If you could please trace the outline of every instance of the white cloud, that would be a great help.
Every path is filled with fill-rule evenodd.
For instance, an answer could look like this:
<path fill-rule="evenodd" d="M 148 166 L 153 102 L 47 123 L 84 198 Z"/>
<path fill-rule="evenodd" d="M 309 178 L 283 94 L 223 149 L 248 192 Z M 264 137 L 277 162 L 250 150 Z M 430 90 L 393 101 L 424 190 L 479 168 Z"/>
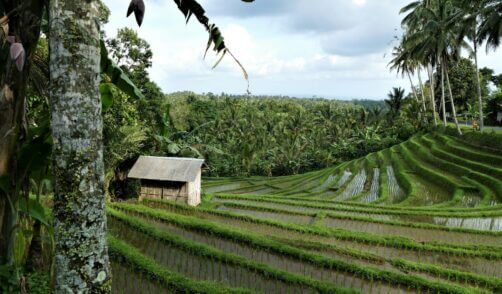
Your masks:
<path fill-rule="evenodd" d="M 366 4 L 366 0 L 353 0 L 354 3 L 359 6 L 362 6 Z"/>
<path fill-rule="evenodd" d="M 399 34 L 400 19 L 399 10 L 409 0 L 276 0 L 272 1 L 262 0 L 247 5 L 240 1 L 216 0 L 201 0 L 201 4 L 206 8 L 209 18 L 220 27 L 228 46 L 249 72 L 252 92 L 258 94 L 282 94 L 308 96 L 312 95 L 349 98 L 383 98 L 392 86 L 402 86 L 409 89 L 407 82 L 389 71 L 387 67 L 390 57 L 391 41 L 394 35 Z M 194 17 L 186 26 L 182 15 L 172 1 L 147 1 L 145 19 L 142 27 L 138 29 L 133 18 L 125 18 L 128 1 L 118 0 L 104 0 L 112 12 L 110 22 L 105 29 L 109 36 L 115 35 L 117 28 L 127 26 L 137 29 L 140 35 L 151 44 L 154 55 L 151 76 L 165 91 L 192 90 L 199 92 L 220 92 L 245 93 L 246 85 L 239 68 L 228 55 L 216 69 L 211 69 L 217 58 L 213 52 L 209 52 L 206 60 L 202 60 L 208 35 Z M 488 66 L 502 72 L 501 50 L 487 55 L 480 51 L 480 66 Z"/>

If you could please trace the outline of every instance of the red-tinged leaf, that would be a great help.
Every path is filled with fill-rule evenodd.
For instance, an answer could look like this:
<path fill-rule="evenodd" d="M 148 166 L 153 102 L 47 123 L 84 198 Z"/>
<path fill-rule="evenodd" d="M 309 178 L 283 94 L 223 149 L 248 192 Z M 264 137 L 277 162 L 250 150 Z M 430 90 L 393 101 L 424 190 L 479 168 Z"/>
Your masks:
<path fill-rule="evenodd" d="M 23 45 L 20 43 L 12 43 L 10 47 L 10 56 L 12 60 L 17 60 L 21 54 L 24 50 Z"/>
<path fill-rule="evenodd" d="M 15 61 L 17 69 L 20 71 L 23 69 L 25 61 L 25 51 L 23 45 L 20 43 L 12 43 L 10 49 L 10 55 L 11 59 Z"/>
<path fill-rule="evenodd" d="M 22 52 L 20 55 L 16 60 L 16 65 L 17 69 L 21 72 L 23 69 L 25 61 L 25 53 L 24 48 Z"/>

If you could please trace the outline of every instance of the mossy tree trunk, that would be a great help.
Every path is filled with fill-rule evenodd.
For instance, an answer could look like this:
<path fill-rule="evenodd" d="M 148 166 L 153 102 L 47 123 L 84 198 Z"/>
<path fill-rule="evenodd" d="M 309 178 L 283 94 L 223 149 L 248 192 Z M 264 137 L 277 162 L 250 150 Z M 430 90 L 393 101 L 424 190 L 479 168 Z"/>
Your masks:
<path fill-rule="evenodd" d="M 54 140 L 53 153 L 53 169 L 55 180 L 54 210 L 56 247 L 55 264 L 55 293 L 109 293 L 111 289 L 111 276 L 106 241 L 106 222 L 105 197 L 103 189 L 104 177 L 101 104 L 99 92 L 100 72 L 99 16 L 97 0 L 76 1 L 72 0 L 52 0 L 49 5 L 50 43 L 50 63 L 52 118 L 52 127 Z"/>
<path fill-rule="evenodd" d="M 15 64 L 8 55 L 8 50 L 3 51 L 0 62 L 3 66 L 0 72 L 0 178 L 3 178 L 2 183 L 3 189 L 0 189 L 0 202 L 2 202 L 0 216 L 2 215 L 0 241 L 0 263 L 13 263 L 13 236 L 17 221 L 17 207 L 19 188 L 15 185 L 23 182 L 25 176 L 18 169 L 18 161 L 17 156 L 26 135 L 26 90 L 30 66 L 30 55 L 36 47 L 40 34 L 40 30 L 43 8 L 46 2 L 38 0 L 8 0 L 3 2 L 6 12 L 12 12 L 9 16 L 9 34 L 15 37 L 17 42 L 22 43 L 26 54 L 26 62 L 21 71 L 17 69 Z M 8 43 L 3 45 L 7 47 Z M 22 5 L 23 9 L 19 9 Z"/>

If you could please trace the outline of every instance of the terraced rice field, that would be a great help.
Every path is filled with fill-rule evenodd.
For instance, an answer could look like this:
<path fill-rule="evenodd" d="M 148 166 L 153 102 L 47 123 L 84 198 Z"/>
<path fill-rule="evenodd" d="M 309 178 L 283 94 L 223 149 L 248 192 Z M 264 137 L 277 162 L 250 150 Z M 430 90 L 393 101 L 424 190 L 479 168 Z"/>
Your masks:
<path fill-rule="evenodd" d="M 146 199 L 141 202 L 110 203 L 108 208 L 109 244 L 114 274 L 114 288 L 117 293 L 161 293 L 184 292 L 211 293 L 471 293 L 502 293 L 502 150 L 475 147 L 455 138 L 440 134 L 415 136 L 403 144 L 324 170 L 286 177 L 212 178 L 203 180 L 204 200 L 202 205 L 195 207 L 159 199 Z"/>

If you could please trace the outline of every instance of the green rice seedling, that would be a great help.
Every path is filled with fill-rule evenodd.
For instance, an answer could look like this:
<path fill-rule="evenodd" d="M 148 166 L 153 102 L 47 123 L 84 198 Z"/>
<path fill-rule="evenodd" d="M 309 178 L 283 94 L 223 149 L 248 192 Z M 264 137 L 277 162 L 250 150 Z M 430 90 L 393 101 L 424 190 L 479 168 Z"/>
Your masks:
<path fill-rule="evenodd" d="M 363 166 L 352 179 L 338 197 L 334 198 L 337 200 L 340 201 L 345 201 L 361 193 L 364 189 L 364 185 L 366 181 L 367 175 L 366 170 Z"/>
<path fill-rule="evenodd" d="M 456 193 L 463 193 L 461 190 L 463 186 L 457 181 L 453 181 L 451 177 L 447 176 L 426 164 L 422 161 L 415 158 L 412 152 L 408 148 L 406 144 L 402 144 L 397 146 L 398 147 L 402 155 L 410 164 L 419 176 L 424 179 L 428 182 L 434 183 L 443 190 L 439 193 L 431 194 L 427 195 L 429 196 L 425 203 L 435 204 L 451 200 L 453 197 L 454 199 Z M 422 198 L 425 195 L 421 195 Z M 416 200 L 419 197 L 415 197 Z"/>
<path fill-rule="evenodd" d="M 173 203 L 164 203 L 160 201 L 152 200 L 153 207 L 175 208 L 174 212 L 191 215 L 209 220 L 213 222 L 220 222 L 251 231 L 258 231 L 271 236 L 280 236 L 284 238 L 307 238 L 324 243 L 330 243 L 335 242 L 347 248 L 353 248 L 373 253 L 387 258 L 402 257 L 419 262 L 431 263 L 456 267 L 461 264 L 460 268 L 489 275 L 498 274 L 494 269 L 500 268 L 496 264 L 501 261 L 502 255 L 492 248 L 485 248 L 478 246 L 459 246 L 417 243 L 401 238 L 385 238 L 374 236 L 370 237 L 366 234 L 328 230 L 283 223 L 265 219 L 260 219 L 219 211 L 189 208 Z"/>
<path fill-rule="evenodd" d="M 127 292 L 124 286 L 133 287 L 138 284 L 140 285 L 143 283 L 135 283 L 136 281 L 130 278 L 138 278 L 138 273 L 143 275 L 138 279 L 151 285 L 147 286 L 155 288 L 161 284 L 169 293 L 177 292 L 204 293 L 252 293 L 252 290 L 242 289 L 232 289 L 222 284 L 193 280 L 177 273 L 171 271 L 159 265 L 152 259 L 142 254 L 139 250 L 132 246 L 109 234 L 108 239 L 108 248 L 112 263 L 113 270 L 118 270 L 114 275 L 113 284 L 114 292 L 121 293 Z"/>
<path fill-rule="evenodd" d="M 285 253 L 284 249 L 276 249 L 275 244 L 265 241 L 247 233 L 243 233 L 223 227 L 217 226 L 192 219 L 195 223 L 190 224 L 193 228 L 197 227 L 199 229 L 205 228 L 207 229 L 211 228 L 213 231 L 207 233 L 212 236 L 214 235 L 218 235 L 223 238 L 229 239 L 230 238 L 234 239 L 239 238 L 239 241 L 248 242 L 245 244 L 261 244 L 268 250 L 272 249 L 282 253 Z M 405 260 L 398 259 L 389 261 L 399 268 L 403 268 L 402 263 L 412 264 L 414 270 L 424 272 L 428 274 L 441 274 L 443 278 L 452 271 L 447 270 L 443 271 L 441 267 L 434 266 L 409 262 Z M 456 271 L 456 275 L 462 283 L 473 283 L 477 285 L 481 284 L 486 285 L 482 287 L 497 287 L 497 279 L 485 278 L 481 276 Z M 374 261 L 381 264 L 382 260 L 373 255 L 360 255 L 363 253 L 357 252 L 353 252 L 351 256 Z M 180 223 L 186 223 L 182 216 L 170 216 L 164 213 L 159 216 L 164 220 Z M 320 248 L 327 249 L 325 244 L 313 243 L 306 246 L 312 248 Z M 294 263 L 293 261 L 285 261 L 285 264 L 280 265 L 287 267 L 287 266 Z M 225 248 L 225 251 L 234 253 L 235 249 L 234 249 Z M 256 255 L 248 254 L 247 257 L 254 256 L 256 259 Z M 292 241 L 292 244 L 299 242 Z M 332 245 L 329 249 L 333 248 Z M 427 269 L 433 269 L 430 271 Z M 303 241 L 299 243 L 304 243 Z"/>
<path fill-rule="evenodd" d="M 250 260 L 243 257 L 221 251 L 209 246 L 183 238 L 179 236 L 175 236 L 150 226 L 146 223 L 133 217 L 129 217 L 117 211 L 111 211 L 108 213 L 123 224 L 115 223 L 114 234 L 121 234 L 121 238 L 127 238 L 130 242 L 134 242 L 141 248 L 143 253 L 152 255 L 159 251 L 161 256 L 154 256 L 164 264 L 168 264 L 172 266 L 173 259 L 162 255 L 171 251 L 175 251 L 174 255 L 186 257 L 181 259 L 183 263 L 180 268 L 186 273 L 196 277 L 197 272 L 190 269 L 204 263 L 213 263 L 218 262 L 221 267 L 218 278 L 221 282 L 234 283 L 238 280 L 227 276 L 235 274 L 236 268 L 242 267 L 249 276 L 256 272 L 255 278 L 260 280 L 262 284 L 269 283 L 276 283 L 280 281 L 280 288 L 289 292 L 295 287 L 300 287 L 306 290 L 311 289 L 324 293 L 353 293 L 353 291 L 337 287 L 332 284 L 322 282 L 309 278 L 273 268 L 267 265 Z M 162 250 L 150 250 L 152 244 L 156 244 Z M 260 284 L 260 283 L 253 282 L 245 286 L 252 288 Z M 194 264 L 189 263 L 191 258 L 198 258 L 197 261 L 193 260 Z M 221 275 L 221 271 L 226 272 Z"/>
<path fill-rule="evenodd" d="M 502 158 L 495 154 L 491 153 L 484 152 L 478 148 L 471 148 L 467 145 L 454 140 L 452 138 L 436 133 L 431 136 L 437 144 L 441 144 L 441 148 L 450 153 L 476 162 L 480 162 L 496 167 L 502 166 Z"/>
<path fill-rule="evenodd" d="M 402 285 L 407 285 L 408 278 L 402 275 L 376 269 L 371 269 L 363 267 L 359 268 L 355 265 L 333 260 L 328 258 L 324 258 L 320 256 L 303 252 L 295 253 L 295 249 L 283 246 L 283 252 L 287 252 L 291 255 L 295 254 L 304 258 L 310 258 L 312 263 L 319 263 L 319 266 L 324 267 L 341 269 L 356 275 L 371 276 L 375 279 L 383 279 L 388 282 L 394 281 L 394 283 L 405 283 Z M 427 288 L 431 287 L 443 292 L 445 287 L 455 292 L 455 287 L 450 288 L 446 284 L 438 283 L 440 284 L 429 283 L 424 280 L 422 280 L 418 277 L 410 277 L 415 281 L 411 288 Z M 270 247 L 273 242 L 261 240 L 264 242 L 268 242 Z M 133 221 L 124 220 L 130 223 Z M 361 271 L 366 271 L 365 275 Z M 252 238 L 251 236 L 246 238 Z"/>
<path fill-rule="evenodd" d="M 417 216 L 432 217 L 436 216 L 441 217 L 464 218 L 495 218 L 502 217 L 502 209 L 480 209 L 472 208 L 472 211 L 464 209 L 452 209 L 448 207 L 441 209 L 437 209 L 431 208 L 427 210 L 419 209 L 412 209 L 404 207 L 375 206 L 366 204 L 352 203 L 348 205 L 344 203 L 328 201 L 324 201 L 320 199 L 306 199 L 290 198 L 286 199 L 266 196 L 262 197 L 243 195 L 238 195 L 220 194 L 214 198 L 214 202 L 229 201 L 246 204 L 246 203 L 257 205 L 261 203 L 268 206 L 277 205 L 278 209 L 282 207 L 289 209 L 296 207 L 298 211 L 315 212 L 325 210 L 340 213 L 345 212 L 364 213 L 373 215 L 394 216 L 399 217 L 398 219 L 402 216 L 411 218 L 415 222 L 421 219 L 412 217 Z M 388 216 L 383 219 L 389 219 Z"/>
<path fill-rule="evenodd" d="M 370 217 L 344 215 L 336 213 L 329 212 L 325 221 L 326 225 L 338 228 L 387 235 L 407 236 L 418 241 L 440 241 L 452 243 L 467 244 L 475 244 L 479 243 L 489 245 L 498 245 L 502 244 L 502 232 L 483 231 L 464 229 L 449 228 L 430 224 L 418 224 L 410 222 L 374 219 Z M 284 221 L 293 220 L 302 220 L 295 223 L 304 223 L 311 222 L 316 215 L 315 213 L 302 212 L 284 209 L 272 208 L 264 206 L 247 205 L 230 202 L 225 202 L 226 208 L 236 213 L 242 213 L 259 217 L 276 219 Z"/>
<path fill-rule="evenodd" d="M 401 155 L 396 147 L 389 148 L 390 158 L 392 165 L 392 169 L 387 168 L 387 173 L 390 183 L 393 184 L 397 182 L 398 186 L 404 191 L 404 198 L 398 190 L 394 193 L 398 196 L 393 199 L 391 203 L 400 203 L 406 199 L 412 199 L 417 198 L 417 188 L 410 176 L 405 166 Z M 395 181 L 391 178 L 395 177 L 396 181 Z"/>
<path fill-rule="evenodd" d="M 502 135 L 498 134 L 485 134 L 470 132 L 465 134 L 461 138 L 455 134 L 452 134 L 448 132 L 445 132 L 448 138 L 465 147 L 471 149 L 476 150 L 496 157 L 502 160 L 502 148 L 500 144 Z"/>
<path fill-rule="evenodd" d="M 230 219 L 241 220 L 252 223 L 264 224 L 281 228 L 288 230 L 296 231 L 304 233 L 310 233 L 327 236 L 341 237 L 346 237 L 355 240 L 360 240 L 363 242 L 380 242 L 377 240 L 383 240 L 392 239 L 384 243 L 390 244 L 393 243 L 399 244 L 402 239 L 396 238 L 397 239 L 378 237 L 363 237 L 368 235 L 366 234 L 353 233 L 347 232 L 343 232 L 339 230 L 322 229 L 314 229 L 309 227 L 265 219 L 256 218 L 249 216 L 240 215 L 225 211 L 221 211 L 212 209 L 199 208 L 157 199 L 145 199 L 144 203 L 156 207 L 169 208 L 176 212 L 191 213 L 195 216 L 211 215 L 218 216 L 224 219 Z M 485 247 L 481 245 L 476 245 L 476 246 L 445 244 L 441 244 L 441 248 L 449 248 L 454 249 L 459 248 L 473 248 L 468 250 L 476 251 L 477 253 L 471 252 L 473 253 L 464 252 L 461 254 L 473 254 L 479 256 L 493 257 L 502 256 L 502 253 L 493 252 L 493 247 L 482 249 Z M 424 247 L 425 244 L 415 245 L 410 240 L 402 244 L 407 246 L 405 247 L 430 248 L 432 251 L 435 246 L 431 244 Z"/>

